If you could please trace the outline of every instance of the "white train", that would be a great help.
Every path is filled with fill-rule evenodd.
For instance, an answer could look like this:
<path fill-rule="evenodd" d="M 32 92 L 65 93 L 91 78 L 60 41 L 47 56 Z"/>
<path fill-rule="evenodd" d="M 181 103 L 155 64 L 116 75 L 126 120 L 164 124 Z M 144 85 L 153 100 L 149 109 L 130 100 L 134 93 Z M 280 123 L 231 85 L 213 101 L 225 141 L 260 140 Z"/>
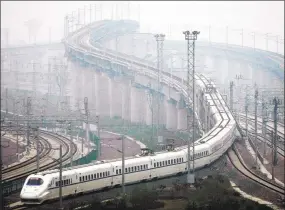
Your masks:
<path fill-rule="evenodd" d="M 208 113 L 205 117 L 207 126 L 211 128 L 204 136 L 195 142 L 195 151 L 194 158 L 192 150 L 190 152 L 190 160 L 195 159 L 195 169 L 201 168 L 210 164 L 221 156 L 232 144 L 235 137 L 236 123 L 218 91 L 206 93 L 206 85 L 209 82 L 202 76 L 197 76 L 197 98 L 203 100 L 202 107 L 196 106 L 199 113 L 205 111 Z M 121 160 L 111 160 L 63 169 L 62 178 L 62 194 L 64 197 L 71 196 L 88 192 L 120 186 L 122 181 L 122 164 Z M 187 172 L 187 161 L 188 157 L 187 150 L 187 146 L 183 146 L 170 151 L 161 152 L 149 155 L 143 153 L 134 157 L 126 158 L 125 163 L 125 183 L 128 184 L 162 178 L 162 177 L 171 176 Z M 52 170 L 30 175 L 26 180 L 20 194 L 21 201 L 25 204 L 40 204 L 46 200 L 57 199 L 59 195 L 59 170 Z M 187 88 L 177 81 L 175 85 L 185 96 Z M 112 56 L 106 52 L 104 56 Z"/>

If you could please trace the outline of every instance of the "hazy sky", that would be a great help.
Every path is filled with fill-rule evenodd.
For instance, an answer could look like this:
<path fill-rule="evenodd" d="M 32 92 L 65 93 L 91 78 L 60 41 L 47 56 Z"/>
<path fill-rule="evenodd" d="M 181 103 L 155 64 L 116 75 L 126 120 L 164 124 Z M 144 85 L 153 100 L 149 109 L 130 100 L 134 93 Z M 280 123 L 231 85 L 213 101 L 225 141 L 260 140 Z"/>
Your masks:
<path fill-rule="evenodd" d="M 160 2 L 148 1 L 150 2 L 130 2 L 131 19 L 138 19 L 138 4 L 140 4 L 140 10 L 141 32 L 156 32 L 165 33 L 171 38 L 179 38 L 183 39 L 182 30 L 187 29 L 198 28 L 201 32 L 201 37 L 207 40 L 209 32 L 209 25 L 211 25 L 211 34 L 212 40 L 218 39 L 225 36 L 225 27 L 228 25 L 233 36 L 238 36 L 238 31 L 233 32 L 233 29 L 239 29 L 244 28 L 245 37 L 251 31 L 256 31 L 262 34 L 269 32 L 275 35 L 280 35 L 284 40 L 284 1 L 259 1 L 250 2 L 246 1 L 238 2 L 233 1 L 223 2 L 208 2 L 204 1 L 198 2 L 191 1 L 187 2 Z M 37 40 L 42 41 L 47 41 L 49 27 L 51 27 L 52 35 L 52 40 L 59 40 L 63 35 L 63 21 L 64 15 L 83 7 L 91 4 L 95 5 L 103 4 L 103 17 L 110 18 L 112 5 L 118 4 L 120 5 L 117 11 L 117 17 L 122 17 L 122 8 L 124 8 L 123 18 L 127 18 L 128 2 L 116 2 L 82 1 L 75 2 L 75 1 L 68 2 L 64 1 L 40 1 L 36 2 L 32 1 L 18 1 L 1 1 L 1 28 L 10 28 L 10 41 L 23 40 L 28 41 L 28 29 L 24 26 L 24 22 L 32 18 L 36 18 L 42 21 L 42 25 L 38 33 Z M 169 33 L 169 27 L 171 24 L 171 36 Z M 98 13 L 97 19 L 101 15 Z M 114 17 L 116 16 L 114 8 Z"/>

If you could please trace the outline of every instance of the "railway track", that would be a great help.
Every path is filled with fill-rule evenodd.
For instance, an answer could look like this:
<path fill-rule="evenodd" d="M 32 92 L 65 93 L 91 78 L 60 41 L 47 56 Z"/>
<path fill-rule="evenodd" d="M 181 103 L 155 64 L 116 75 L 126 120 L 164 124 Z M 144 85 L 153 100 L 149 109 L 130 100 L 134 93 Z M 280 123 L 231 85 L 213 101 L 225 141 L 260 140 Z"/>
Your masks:
<path fill-rule="evenodd" d="M 282 140 L 284 143 L 284 124 L 279 122 L 277 122 L 277 134 Z M 269 125 L 274 123 L 273 122 L 272 120 L 269 120 L 270 124 L 268 123 L 266 123 L 267 130 L 272 131 L 270 130 L 274 130 L 274 126 Z M 255 119 L 251 117 L 248 117 L 248 122 L 250 123 L 254 123 L 254 121 Z M 262 126 L 262 122 L 259 120 L 257 120 L 257 122 L 258 126 Z M 240 114 L 240 118 L 245 119 L 246 119 L 245 115 L 244 114 Z M 282 133 L 278 128 L 279 128 L 283 128 Z"/>
<path fill-rule="evenodd" d="M 270 136 L 266 135 L 268 137 L 266 138 L 261 134 L 258 133 L 257 135 L 259 140 L 263 142 L 266 141 L 267 145 L 271 147 L 272 149 L 272 141 Z M 282 141 L 277 141 L 277 151 L 280 155 L 284 157 L 284 152 L 285 154 L 284 147 L 284 142 Z M 254 137 L 254 129 L 250 126 L 248 127 L 248 131 L 250 135 L 250 136 Z M 245 117 L 242 117 L 242 119 L 245 119 Z M 246 130 L 244 127 L 243 130 Z"/>
<path fill-rule="evenodd" d="M 35 159 L 33 162 L 28 165 L 32 165 L 29 169 L 25 168 L 24 170 L 20 168 L 22 166 L 20 165 L 19 164 L 19 169 L 17 169 L 17 173 L 15 172 L 10 176 L 6 176 L 2 181 L 3 191 L 3 195 L 8 195 L 12 193 L 16 192 L 22 188 L 23 183 L 25 180 L 25 178 L 31 174 L 36 173 L 36 164 Z M 74 142 L 70 143 L 69 139 L 63 136 L 44 131 L 41 131 L 41 134 L 47 136 L 51 137 L 55 139 L 59 142 L 59 144 L 63 145 L 63 149 L 62 159 L 63 165 L 69 162 L 70 155 L 74 156 L 77 152 L 77 148 Z M 47 155 L 43 158 L 50 161 L 43 165 L 40 165 L 39 170 L 41 171 L 56 168 L 59 163 L 56 159 L 53 159 Z M 68 146 L 71 144 L 73 146 Z"/>
<path fill-rule="evenodd" d="M 269 181 L 262 177 L 257 175 L 250 170 L 245 164 L 239 153 L 237 151 L 234 145 L 233 144 L 233 148 L 228 151 L 227 156 L 228 156 L 231 163 L 239 172 L 251 180 L 281 195 L 283 198 L 284 200 L 285 192 L 285 188 L 282 187 Z"/>
<path fill-rule="evenodd" d="M 262 135 L 261 134 L 257 134 L 257 136 L 258 140 L 259 140 L 264 143 L 264 142 L 271 148 L 272 148 L 272 144 L 270 139 L 266 138 Z M 282 148 L 278 143 L 277 146 L 277 150 L 278 154 L 282 156 L 283 157 L 285 157 L 284 155 L 285 151 L 284 148 Z M 250 136 L 253 137 L 254 137 L 254 133 L 250 131 L 249 132 Z"/>
<path fill-rule="evenodd" d="M 25 161 L 15 165 L 7 168 L 3 170 L 2 178 L 4 181 L 8 179 L 13 179 L 13 177 L 14 177 L 21 174 L 21 171 L 25 171 L 30 169 L 28 168 L 36 167 L 35 162 L 36 164 L 36 155 L 31 158 Z M 45 139 L 41 137 L 38 139 L 40 140 L 39 143 L 40 148 L 44 148 L 40 151 L 39 155 L 39 158 L 42 159 L 49 155 L 51 151 L 51 144 Z"/>

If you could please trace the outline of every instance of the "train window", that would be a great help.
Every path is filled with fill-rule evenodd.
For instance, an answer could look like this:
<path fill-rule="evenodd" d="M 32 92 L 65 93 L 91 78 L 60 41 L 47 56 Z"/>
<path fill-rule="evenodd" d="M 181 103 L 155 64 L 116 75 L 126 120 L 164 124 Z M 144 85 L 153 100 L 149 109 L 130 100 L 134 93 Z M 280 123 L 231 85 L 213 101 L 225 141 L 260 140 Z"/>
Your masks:
<path fill-rule="evenodd" d="M 182 157 L 182 161 L 183 163 L 183 159 Z"/>
<path fill-rule="evenodd" d="M 106 176 L 104 171 L 103 173 L 103 177 L 105 177 Z"/>
<path fill-rule="evenodd" d="M 171 161 L 171 164 L 173 164 L 173 158 Z"/>
<path fill-rule="evenodd" d="M 94 179 L 96 179 L 96 174 L 94 174 Z"/>
<path fill-rule="evenodd" d="M 90 175 L 88 175 L 88 180 L 90 180 Z"/>
<path fill-rule="evenodd" d="M 135 171 L 134 170 L 134 167 L 131 167 L 131 172 Z"/>
<path fill-rule="evenodd" d="M 156 163 L 154 163 L 154 167 L 156 167 Z"/>
<path fill-rule="evenodd" d="M 56 188 L 57 187 L 59 186 L 59 182 L 57 180 L 55 184 L 56 184 Z"/>
<path fill-rule="evenodd" d="M 100 172 L 100 178 L 102 178 L 102 172 Z"/>
<path fill-rule="evenodd" d="M 33 177 L 29 179 L 27 183 L 27 185 L 36 186 L 42 185 L 43 184 L 43 180 L 41 178 L 37 178 Z"/>
<path fill-rule="evenodd" d="M 170 165 L 170 160 L 168 160 L 168 165 Z"/>
<path fill-rule="evenodd" d="M 110 176 L 110 172 L 108 170 L 108 176 Z"/>
<path fill-rule="evenodd" d="M 123 173 L 122 172 L 121 168 L 120 170 L 119 168 L 119 174 Z"/>
<path fill-rule="evenodd" d="M 80 176 L 79 178 L 80 182 L 82 182 L 82 178 Z"/>
<path fill-rule="evenodd" d="M 93 181 L 93 174 L 91 174 L 91 178 Z"/>
<path fill-rule="evenodd" d="M 146 169 L 148 169 L 148 165 L 145 165 Z"/>
<path fill-rule="evenodd" d="M 83 175 L 82 180 L 84 183 L 84 177 Z"/>
<path fill-rule="evenodd" d="M 176 164 L 176 159 L 174 159 L 174 164 Z"/>
<path fill-rule="evenodd" d="M 141 164 L 140 169 L 143 170 L 143 166 Z"/>
<path fill-rule="evenodd" d="M 127 173 L 127 168 L 125 168 L 125 173 Z"/>
<path fill-rule="evenodd" d="M 118 173 L 118 169 L 116 169 L 116 176 Z"/>

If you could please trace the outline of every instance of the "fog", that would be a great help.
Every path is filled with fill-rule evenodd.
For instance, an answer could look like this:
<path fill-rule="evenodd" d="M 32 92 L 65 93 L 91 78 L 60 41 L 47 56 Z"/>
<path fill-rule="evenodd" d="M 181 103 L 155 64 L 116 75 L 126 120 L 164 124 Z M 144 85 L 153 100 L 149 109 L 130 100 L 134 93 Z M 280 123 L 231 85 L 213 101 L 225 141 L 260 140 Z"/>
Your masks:
<path fill-rule="evenodd" d="M 182 31 L 188 29 L 197 29 L 201 31 L 200 40 L 209 41 L 209 27 L 211 27 L 210 33 L 211 41 L 216 42 L 225 42 L 225 27 L 229 26 L 229 42 L 236 44 L 240 44 L 240 30 L 244 29 L 244 45 L 252 46 L 253 39 L 251 33 L 256 31 L 256 47 L 264 48 L 265 33 L 270 33 L 273 35 L 279 35 L 280 44 L 279 49 L 284 48 L 284 1 L 250 2 L 246 1 L 240 2 L 209 2 L 205 1 L 201 2 L 152 2 L 129 2 L 130 14 L 130 19 L 139 20 L 141 25 L 140 32 L 166 33 L 166 39 L 184 39 Z M 37 38 L 36 42 L 47 42 L 49 39 L 49 28 L 51 29 L 51 41 L 59 41 L 63 36 L 64 16 L 85 6 L 87 11 L 90 4 L 96 5 L 98 10 L 96 16 L 97 20 L 101 18 L 100 9 L 101 4 L 103 19 L 121 19 L 128 19 L 128 2 L 109 2 L 73 1 L 69 2 L 53 1 L 40 1 L 36 2 L 30 1 L 10 1 L 1 1 L 1 37 L 4 37 L 2 28 L 9 28 L 9 43 L 13 44 L 21 42 L 29 43 L 28 30 L 24 23 L 29 20 L 34 18 L 41 22 L 41 26 L 37 34 Z M 268 47 L 273 49 L 276 44 L 276 37 L 272 37 Z M 83 17 L 83 9 L 81 14 Z"/>

